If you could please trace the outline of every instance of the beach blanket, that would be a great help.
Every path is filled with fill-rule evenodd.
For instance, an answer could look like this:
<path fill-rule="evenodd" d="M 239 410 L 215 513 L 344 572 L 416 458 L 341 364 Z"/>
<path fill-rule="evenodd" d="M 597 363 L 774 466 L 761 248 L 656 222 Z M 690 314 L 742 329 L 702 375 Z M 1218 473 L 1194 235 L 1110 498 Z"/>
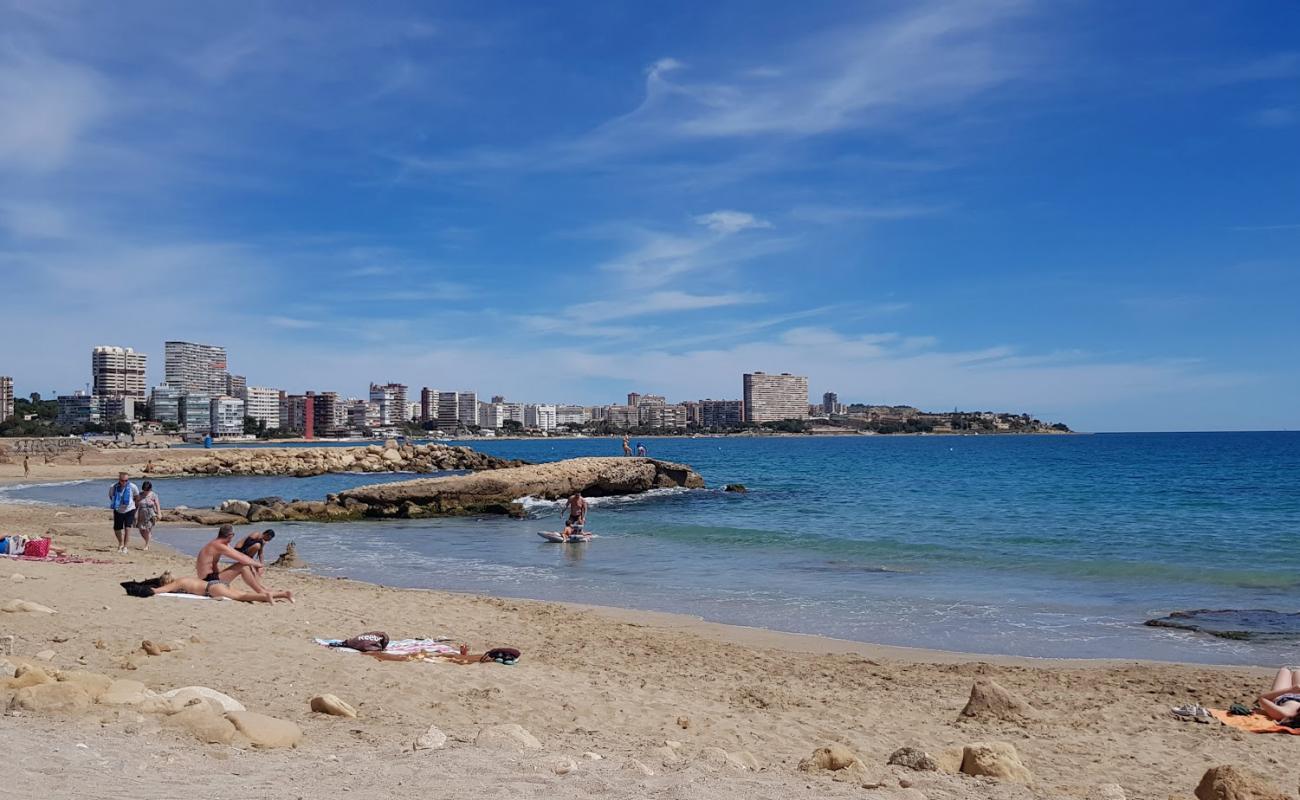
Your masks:
<path fill-rule="evenodd" d="M 88 558 L 71 555 L 51 555 L 44 557 L 40 557 L 17 555 L 11 555 L 5 554 L 4 557 L 14 561 L 40 562 L 45 563 L 70 564 L 98 564 L 105 565 L 115 563 L 111 561 Z"/>
<path fill-rule="evenodd" d="M 1253 714 L 1246 716 L 1230 715 L 1226 710 L 1214 709 L 1209 709 L 1212 716 L 1227 725 L 1244 731 L 1256 733 L 1282 733 L 1296 735 L 1300 735 L 1300 729 L 1291 728 L 1277 724 L 1275 721 L 1262 714 Z"/>
<path fill-rule="evenodd" d="M 387 654 L 408 655 L 427 654 L 431 655 L 450 654 L 459 654 L 459 649 L 448 644 L 449 639 L 408 638 L 404 639 L 391 640 L 383 652 Z M 333 639 L 315 638 L 314 641 L 321 646 L 330 647 L 340 652 L 361 654 L 360 652 L 337 646 L 345 640 L 339 639 Z"/>

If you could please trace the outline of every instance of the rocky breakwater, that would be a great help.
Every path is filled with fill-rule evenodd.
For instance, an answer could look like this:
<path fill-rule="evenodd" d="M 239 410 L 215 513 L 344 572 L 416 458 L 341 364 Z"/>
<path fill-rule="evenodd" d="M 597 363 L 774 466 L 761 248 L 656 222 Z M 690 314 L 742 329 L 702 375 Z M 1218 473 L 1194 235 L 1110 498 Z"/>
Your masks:
<path fill-rule="evenodd" d="M 274 498 L 251 501 L 229 501 L 221 506 L 221 515 L 235 518 L 230 521 L 333 520 L 368 518 L 407 518 L 494 513 L 523 516 L 522 497 L 557 500 L 578 492 L 590 497 L 637 494 L 657 488 L 703 488 L 705 482 L 690 466 L 646 458 L 591 457 L 549 463 L 502 468 L 478 474 L 448 476 L 358 487 L 329 497 L 324 501 L 285 503 Z"/>
<path fill-rule="evenodd" d="M 490 470 L 522 465 L 526 462 L 496 458 L 465 447 L 436 444 L 414 445 L 389 441 L 384 446 L 224 449 L 205 451 L 196 456 L 175 454 L 152 460 L 147 474 L 151 476 L 186 475 L 250 475 L 307 477 L 336 472 L 387 472 L 402 471 L 422 473 L 450 470 Z"/>

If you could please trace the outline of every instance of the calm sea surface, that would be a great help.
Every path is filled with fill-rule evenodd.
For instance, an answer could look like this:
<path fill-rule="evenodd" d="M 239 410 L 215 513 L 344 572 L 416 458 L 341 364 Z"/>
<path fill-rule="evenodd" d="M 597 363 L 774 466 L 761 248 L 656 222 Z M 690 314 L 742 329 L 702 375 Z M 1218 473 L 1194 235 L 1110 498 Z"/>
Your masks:
<path fill-rule="evenodd" d="M 1065 436 L 644 439 L 652 456 L 693 464 L 713 489 L 594 501 L 588 525 L 602 537 L 587 545 L 547 545 L 535 533 L 561 527 L 559 504 L 533 503 L 529 520 L 490 518 L 274 526 L 321 572 L 386 583 L 690 613 L 718 621 L 891 644 L 1030 656 L 1151 658 L 1237 664 L 1296 663 L 1300 650 L 1296 643 L 1234 641 L 1140 626 L 1145 618 L 1187 608 L 1267 608 L 1300 611 L 1300 432 Z M 307 478 L 185 478 L 154 481 L 165 505 L 210 505 L 229 497 L 319 498 L 348 486 L 412 477 L 345 474 Z M 616 439 L 473 441 L 484 453 L 539 461 L 621 452 Z M 106 482 L 8 489 L 0 498 L 105 506 Z M 184 550 L 196 550 L 204 534 L 175 529 L 159 535 Z M 718 489 L 730 481 L 746 484 L 749 494 L 727 494 Z"/>

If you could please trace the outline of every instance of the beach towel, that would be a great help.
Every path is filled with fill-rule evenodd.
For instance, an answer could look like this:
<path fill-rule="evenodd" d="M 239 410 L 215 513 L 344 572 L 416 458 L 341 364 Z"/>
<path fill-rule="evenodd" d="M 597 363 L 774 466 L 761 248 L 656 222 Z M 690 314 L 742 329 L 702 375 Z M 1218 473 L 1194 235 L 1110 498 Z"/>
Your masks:
<path fill-rule="evenodd" d="M 94 559 L 64 554 L 66 555 L 48 555 L 44 557 L 40 557 L 21 555 L 6 555 L 10 560 L 62 564 L 90 564 L 107 565 L 115 562 L 106 560 Z"/>
<path fill-rule="evenodd" d="M 1282 733 L 1294 735 L 1300 735 L 1300 729 L 1291 728 L 1280 725 L 1266 716 L 1258 713 L 1247 716 L 1230 715 L 1227 710 L 1209 709 L 1212 716 L 1227 725 L 1244 731 L 1256 733 Z"/>
<path fill-rule="evenodd" d="M 391 640 L 388 645 L 382 652 L 389 654 L 407 655 L 426 654 L 459 654 L 459 649 L 448 644 L 449 639 L 408 638 L 404 639 Z M 336 639 L 315 638 L 314 641 L 319 645 L 333 648 L 340 652 L 359 653 L 359 651 L 352 650 L 339 646 L 346 640 Z"/>
<path fill-rule="evenodd" d="M 170 593 L 155 593 L 151 597 L 171 598 L 195 600 L 208 601 L 219 601 L 228 600 L 229 598 L 214 597 L 195 595 L 187 593 Z"/>

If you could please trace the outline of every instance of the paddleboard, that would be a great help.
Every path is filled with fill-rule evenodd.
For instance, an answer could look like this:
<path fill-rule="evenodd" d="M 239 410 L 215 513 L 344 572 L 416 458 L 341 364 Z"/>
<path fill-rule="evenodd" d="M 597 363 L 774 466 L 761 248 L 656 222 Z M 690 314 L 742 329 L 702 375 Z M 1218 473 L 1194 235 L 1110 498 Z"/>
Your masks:
<path fill-rule="evenodd" d="M 537 534 L 549 543 L 566 543 L 561 532 L 545 531 L 541 531 Z M 584 542 L 590 541 L 595 535 L 592 533 L 584 533 L 572 535 L 567 543 Z"/>

